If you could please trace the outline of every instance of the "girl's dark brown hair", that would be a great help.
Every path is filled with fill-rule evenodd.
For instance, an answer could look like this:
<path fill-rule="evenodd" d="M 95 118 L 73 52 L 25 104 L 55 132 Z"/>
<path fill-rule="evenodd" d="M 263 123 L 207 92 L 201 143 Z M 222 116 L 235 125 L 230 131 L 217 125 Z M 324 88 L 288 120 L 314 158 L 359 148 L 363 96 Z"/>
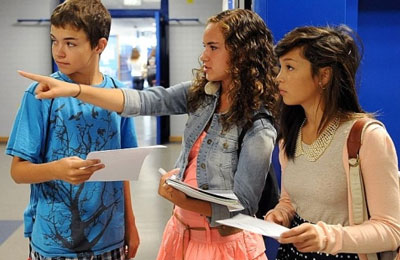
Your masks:
<path fill-rule="evenodd" d="M 232 78 L 232 84 L 231 89 L 228 94 L 233 103 L 228 112 L 221 117 L 223 127 L 226 131 L 234 125 L 243 126 L 250 123 L 255 112 L 264 106 L 270 111 L 274 113 L 277 94 L 277 87 L 274 79 L 276 75 L 274 67 L 278 64 L 273 52 L 273 41 L 272 34 L 263 21 L 257 14 L 249 10 L 242 9 L 226 10 L 209 18 L 207 24 L 213 23 L 219 25 L 224 36 L 225 42 L 225 46 L 229 53 L 230 59 L 228 63 L 230 66 L 228 70 Z M 206 97 L 204 87 L 208 81 L 205 76 L 204 70 L 201 68 L 193 71 L 195 71 L 195 78 L 194 83 L 190 90 L 188 102 L 189 111 L 193 111 L 200 107 Z"/>
<path fill-rule="evenodd" d="M 279 58 L 295 48 L 301 48 L 303 57 L 311 63 L 312 76 L 317 76 L 320 68 L 330 67 L 332 72 L 330 81 L 325 87 L 322 92 L 322 98 L 324 105 L 324 112 L 318 129 L 321 131 L 336 115 L 342 119 L 349 118 L 356 113 L 364 113 L 359 103 L 356 91 L 356 74 L 360 63 L 361 57 L 357 42 L 361 44 L 360 40 L 349 27 L 343 25 L 336 27 L 317 27 L 309 26 L 297 28 L 285 35 L 283 39 L 279 41 L 275 49 L 275 52 Z M 289 106 L 284 104 L 282 98 L 279 99 L 279 105 L 281 113 L 280 120 L 280 133 L 279 138 L 283 140 L 286 156 L 290 159 L 294 158 L 297 136 L 302 123 L 306 117 L 303 108 L 299 105 Z"/>

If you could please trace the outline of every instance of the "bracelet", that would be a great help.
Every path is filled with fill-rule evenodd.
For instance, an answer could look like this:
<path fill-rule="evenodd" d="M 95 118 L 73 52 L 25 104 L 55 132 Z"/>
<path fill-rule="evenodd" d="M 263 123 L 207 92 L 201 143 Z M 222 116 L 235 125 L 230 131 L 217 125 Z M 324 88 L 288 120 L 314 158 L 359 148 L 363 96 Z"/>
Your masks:
<path fill-rule="evenodd" d="M 81 93 L 81 85 L 79 83 L 75 83 L 78 85 L 79 89 L 78 93 L 74 96 L 73 97 L 73 98 L 77 98 Z"/>

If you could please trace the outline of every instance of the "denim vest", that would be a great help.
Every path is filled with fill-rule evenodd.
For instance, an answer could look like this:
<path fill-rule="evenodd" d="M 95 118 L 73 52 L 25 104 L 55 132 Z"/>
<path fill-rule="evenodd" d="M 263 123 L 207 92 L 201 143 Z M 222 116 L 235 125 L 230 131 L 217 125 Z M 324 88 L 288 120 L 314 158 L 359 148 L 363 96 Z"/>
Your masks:
<path fill-rule="evenodd" d="M 238 155 L 238 138 L 242 129 L 235 126 L 225 132 L 220 121 L 221 114 L 215 113 L 219 97 L 219 88 L 210 91 L 203 104 L 195 112 L 187 113 L 187 95 L 192 82 L 184 82 L 168 88 L 155 87 L 142 91 L 138 91 L 130 89 L 122 89 L 125 101 L 122 116 L 149 115 L 163 115 L 188 114 L 188 119 L 185 127 L 181 152 L 174 166 L 181 169 L 178 176 L 181 179 L 188 164 L 189 152 L 209 121 L 210 124 L 198 155 L 196 172 L 198 187 L 202 189 L 219 190 L 231 189 L 239 199 L 245 209 L 241 211 L 229 212 L 226 206 L 211 203 L 212 213 L 210 220 L 211 226 L 217 226 L 216 220 L 227 218 L 239 213 L 254 215 L 257 209 L 270 164 L 276 136 L 276 130 L 267 119 L 256 120 L 251 128 L 247 131 L 243 141 L 239 160 Z M 270 113 L 262 108 L 259 112 Z"/>

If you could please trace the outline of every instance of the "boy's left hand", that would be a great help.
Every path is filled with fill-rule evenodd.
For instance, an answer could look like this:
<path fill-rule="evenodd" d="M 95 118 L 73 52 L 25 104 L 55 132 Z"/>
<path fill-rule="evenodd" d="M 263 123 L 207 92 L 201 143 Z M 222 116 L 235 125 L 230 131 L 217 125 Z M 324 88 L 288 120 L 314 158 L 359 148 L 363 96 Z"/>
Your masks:
<path fill-rule="evenodd" d="M 323 250 L 325 247 L 326 242 L 326 238 L 321 238 L 317 230 L 317 226 L 309 223 L 304 223 L 299 226 L 293 228 L 286 232 L 282 233 L 278 241 L 282 244 L 288 244 L 292 243 L 296 248 L 299 251 L 304 253 L 309 252 L 315 252 Z"/>
<path fill-rule="evenodd" d="M 140 243 L 140 239 L 138 231 L 136 226 L 134 222 L 133 224 L 129 225 L 126 225 L 125 230 L 125 247 L 126 247 L 125 251 L 125 255 L 127 259 L 130 259 L 135 257 Z"/>

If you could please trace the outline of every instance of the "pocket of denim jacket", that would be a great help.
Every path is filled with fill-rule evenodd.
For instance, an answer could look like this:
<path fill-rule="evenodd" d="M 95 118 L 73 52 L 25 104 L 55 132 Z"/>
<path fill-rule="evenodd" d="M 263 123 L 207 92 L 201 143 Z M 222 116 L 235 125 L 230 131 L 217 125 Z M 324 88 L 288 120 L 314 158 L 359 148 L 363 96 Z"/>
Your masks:
<path fill-rule="evenodd" d="M 221 138 L 218 145 L 218 151 L 219 155 L 217 156 L 220 167 L 225 168 L 231 168 L 235 165 L 237 164 L 237 148 L 238 150 L 237 142 L 236 140 L 232 140 L 227 138 Z"/>

